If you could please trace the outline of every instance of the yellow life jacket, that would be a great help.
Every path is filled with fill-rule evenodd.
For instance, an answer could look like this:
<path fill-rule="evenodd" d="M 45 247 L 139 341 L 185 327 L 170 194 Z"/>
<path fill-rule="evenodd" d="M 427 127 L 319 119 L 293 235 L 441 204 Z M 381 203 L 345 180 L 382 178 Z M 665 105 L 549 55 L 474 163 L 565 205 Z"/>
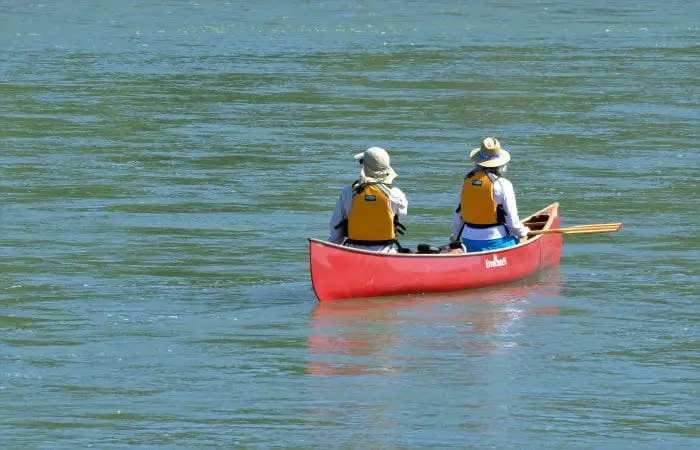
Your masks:
<path fill-rule="evenodd" d="M 461 216 L 466 225 L 473 228 L 488 228 L 505 224 L 505 212 L 502 205 L 497 204 L 494 197 L 494 182 L 498 179 L 495 175 L 481 171 L 472 171 L 466 176 L 462 189 L 460 204 L 457 212 L 461 212 Z"/>
<path fill-rule="evenodd" d="M 359 185 L 355 184 L 351 209 L 347 219 L 347 242 L 362 245 L 378 245 L 396 243 L 396 226 L 400 226 L 392 210 L 389 195 L 389 188 L 381 184 L 371 184 Z"/>

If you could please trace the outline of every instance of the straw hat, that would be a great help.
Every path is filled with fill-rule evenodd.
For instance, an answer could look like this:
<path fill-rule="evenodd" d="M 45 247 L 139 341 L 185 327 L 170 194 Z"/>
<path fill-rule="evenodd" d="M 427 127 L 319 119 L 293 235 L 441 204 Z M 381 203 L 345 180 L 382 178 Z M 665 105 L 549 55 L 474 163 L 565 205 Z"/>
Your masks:
<path fill-rule="evenodd" d="M 362 168 L 360 181 L 364 183 L 376 183 L 391 184 L 397 176 L 396 172 L 391 167 L 389 154 L 383 149 L 379 147 L 371 147 L 365 151 L 354 156 L 355 160 L 361 160 Z"/>
<path fill-rule="evenodd" d="M 480 166 L 487 167 L 499 167 L 506 164 L 510 161 L 510 153 L 507 151 L 501 148 L 500 143 L 495 137 L 488 137 L 483 140 L 480 147 L 472 150 L 470 154 L 470 159 Z"/>

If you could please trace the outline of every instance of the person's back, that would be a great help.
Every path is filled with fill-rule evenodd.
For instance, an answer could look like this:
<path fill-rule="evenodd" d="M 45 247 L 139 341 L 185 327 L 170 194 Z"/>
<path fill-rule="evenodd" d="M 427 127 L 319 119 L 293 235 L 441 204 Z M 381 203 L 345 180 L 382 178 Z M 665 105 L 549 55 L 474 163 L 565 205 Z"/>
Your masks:
<path fill-rule="evenodd" d="M 403 192 L 392 184 L 397 175 L 391 167 L 388 152 L 378 147 L 372 147 L 354 157 L 362 164 L 361 178 L 351 185 L 342 189 L 330 222 L 330 232 L 329 241 L 336 243 L 367 250 L 388 253 L 398 252 L 400 248 L 397 238 L 397 232 L 401 233 L 403 226 L 399 223 L 398 218 L 407 214 L 407 199 Z"/>
<path fill-rule="evenodd" d="M 521 239 L 526 237 L 529 229 L 520 222 L 513 187 L 509 180 L 503 177 L 511 155 L 501 148 L 497 138 L 487 138 L 482 141 L 481 147 L 473 150 L 469 157 L 477 166 L 466 176 L 460 191 L 458 204 L 452 219 L 452 240 L 461 240 L 469 253 L 508 247 L 518 244 Z"/>

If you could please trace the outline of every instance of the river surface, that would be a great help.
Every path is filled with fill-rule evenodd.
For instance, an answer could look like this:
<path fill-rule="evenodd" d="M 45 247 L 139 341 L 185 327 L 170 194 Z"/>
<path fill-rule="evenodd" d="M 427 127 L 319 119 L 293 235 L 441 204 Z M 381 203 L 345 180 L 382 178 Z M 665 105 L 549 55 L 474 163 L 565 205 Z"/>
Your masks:
<path fill-rule="evenodd" d="M 508 448 L 667 449 L 700 448 L 699 168 L 700 164 L 700 6 L 697 0 L 431 1 L 70 1 L 2 1 L 0 9 L 0 449 L 163 448 Z M 470 169 L 467 153 L 487 135 L 497 136 L 512 155 L 509 171 L 523 216 L 560 201 L 563 225 L 621 221 L 625 228 L 613 235 L 566 236 L 561 266 L 517 283 L 472 292 L 320 304 L 313 295 L 308 272 L 308 237 L 325 238 L 339 190 L 359 175 L 353 154 L 375 145 L 387 148 L 410 204 L 404 245 L 445 244 L 461 178 Z"/>

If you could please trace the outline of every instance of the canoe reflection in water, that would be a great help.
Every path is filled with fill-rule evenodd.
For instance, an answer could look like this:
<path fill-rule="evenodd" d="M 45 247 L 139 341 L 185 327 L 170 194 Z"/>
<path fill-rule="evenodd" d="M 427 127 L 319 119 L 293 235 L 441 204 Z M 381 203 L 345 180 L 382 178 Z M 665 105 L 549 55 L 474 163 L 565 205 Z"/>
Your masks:
<path fill-rule="evenodd" d="M 535 315 L 558 315 L 559 307 L 544 305 L 558 296 L 561 285 L 559 268 L 530 279 L 506 286 L 475 291 L 424 296 L 385 297 L 378 299 L 361 299 L 342 302 L 320 302 L 313 312 L 308 343 L 310 355 L 306 373 L 325 375 L 396 374 L 413 370 L 424 370 L 441 363 L 440 359 L 480 357 L 499 350 L 518 346 L 518 330 L 513 328 L 524 317 Z"/>

